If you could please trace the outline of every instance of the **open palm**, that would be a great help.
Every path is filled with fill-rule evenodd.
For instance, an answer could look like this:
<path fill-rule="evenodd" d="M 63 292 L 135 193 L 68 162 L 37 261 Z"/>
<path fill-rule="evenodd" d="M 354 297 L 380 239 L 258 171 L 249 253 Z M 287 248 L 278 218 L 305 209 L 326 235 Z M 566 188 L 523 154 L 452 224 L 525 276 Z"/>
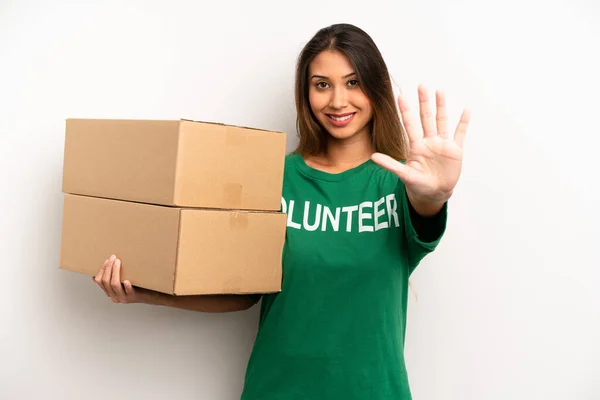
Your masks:
<path fill-rule="evenodd" d="M 420 116 L 423 134 L 419 133 L 408 103 L 400 96 L 398 100 L 403 123 L 409 139 L 409 153 L 405 163 L 399 162 L 384 154 L 376 153 L 372 156 L 373 161 L 397 175 L 405 184 L 409 196 L 424 202 L 435 203 L 446 201 L 451 195 L 461 174 L 463 154 L 463 143 L 470 117 L 470 112 L 466 108 L 462 114 L 453 136 L 449 137 L 448 126 L 448 120 L 444 94 L 436 91 L 436 103 L 437 109 L 435 120 L 430 109 L 428 92 L 420 85 L 418 91 L 420 107 Z"/>

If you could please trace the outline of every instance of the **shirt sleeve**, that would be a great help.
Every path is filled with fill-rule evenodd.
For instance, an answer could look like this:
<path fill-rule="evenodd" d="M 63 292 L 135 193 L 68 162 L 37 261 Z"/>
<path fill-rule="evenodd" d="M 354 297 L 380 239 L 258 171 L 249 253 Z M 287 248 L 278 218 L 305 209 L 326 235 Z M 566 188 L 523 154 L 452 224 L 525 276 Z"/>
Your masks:
<path fill-rule="evenodd" d="M 419 215 L 414 209 L 410 203 L 404 185 L 400 183 L 398 193 L 399 200 L 402 204 L 402 210 L 404 226 L 407 243 L 409 267 L 409 274 L 412 273 L 424 257 L 435 250 L 446 230 L 448 210 L 448 203 L 446 202 L 440 212 L 434 216 L 430 217 L 424 217 Z"/>

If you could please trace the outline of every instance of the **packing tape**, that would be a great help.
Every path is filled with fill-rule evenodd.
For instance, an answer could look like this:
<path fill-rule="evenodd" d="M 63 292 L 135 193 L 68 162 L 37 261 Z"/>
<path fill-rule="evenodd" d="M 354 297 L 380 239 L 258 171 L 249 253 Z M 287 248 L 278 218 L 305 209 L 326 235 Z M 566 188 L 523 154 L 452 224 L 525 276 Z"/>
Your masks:
<path fill-rule="evenodd" d="M 248 223 L 249 219 L 248 214 L 240 212 L 231 212 L 229 222 L 230 227 L 237 229 L 245 229 L 248 225 Z"/>
<path fill-rule="evenodd" d="M 223 197 L 226 203 L 231 205 L 230 208 L 242 208 L 243 186 L 238 183 L 231 183 L 225 185 L 223 191 Z"/>

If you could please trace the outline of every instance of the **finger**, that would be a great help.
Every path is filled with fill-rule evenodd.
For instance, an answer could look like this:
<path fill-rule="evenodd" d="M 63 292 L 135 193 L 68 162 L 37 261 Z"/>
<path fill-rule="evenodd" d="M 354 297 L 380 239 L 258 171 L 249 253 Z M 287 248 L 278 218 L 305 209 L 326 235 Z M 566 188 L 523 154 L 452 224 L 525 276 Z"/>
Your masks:
<path fill-rule="evenodd" d="M 117 258 L 114 263 L 113 267 L 113 271 L 111 279 L 111 285 L 112 289 L 115 293 L 118 299 L 123 302 L 126 300 L 126 295 L 120 280 L 121 261 Z"/>
<path fill-rule="evenodd" d="M 111 256 L 107 265 L 104 272 L 102 279 L 102 283 L 104 288 L 114 302 L 116 298 L 116 294 L 113 290 L 111 286 L 111 281 L 112 271 L 116 257 L 114 256 L 115 255 Z"/>
<path fill-rule="evenodd" d="M 125 292 L 129 298 L 135 295 L 135 290 L 130 282 L 130 281 L 127 280 L 123 282 Z"/>
<path fill-rule="evenodd" d="M 418 90 L 419 103 L 421 122 L 423 128 L 424 136 L 427 137 L 434 136 L 436 132 L 435 131 L 433 120 L 433 116 L 430 108 L 429 95 L 426 88 L 422 85 L 419 85 Z"/>
<path fill-rule="evenodd" d="M 106 295 L 110 297 L 109 293 L 107 292 L 102 283 L 102 278 L 108 263 L 109 263 L 109 259 L 106 259 L 98 273 L 93 277 L 94 282 L 103 290 Z"/>
<path fill-rule="evenodd" d="M 371 158 L 374 162 L 382 167 L 387 170 L 395 174 L 404 182 L 410 182 L 413 177 L 414 173 L 411 168 L 400 162 L 395 160 L 389 156 L 381 153 L 374 153 Z"/>
<path fill-rule="evenodd" d="M 398 103 L 401 114 L 403 124 L 408 136 L 410 142 L 417 142 L 420 138 L 411 113 L 410 107 L 407 101 L 402 96 L 398 96 Z"/>
<path fill-rule="evenodd" d="M 448 138 L 448 120 L 446 106 L 446 102 L 444 93 L 440 91 L 436 91 L 436 106 L 437 110 L 436 117 L 436 123 L 438 135 L 443 138 Z"/>
<path fill-rule="evenodd" d="M 454 137 L 455 142 L 462 148 L 467 129 L 470 119 L 470 109 L 464 109 L 456 129 Z"/>

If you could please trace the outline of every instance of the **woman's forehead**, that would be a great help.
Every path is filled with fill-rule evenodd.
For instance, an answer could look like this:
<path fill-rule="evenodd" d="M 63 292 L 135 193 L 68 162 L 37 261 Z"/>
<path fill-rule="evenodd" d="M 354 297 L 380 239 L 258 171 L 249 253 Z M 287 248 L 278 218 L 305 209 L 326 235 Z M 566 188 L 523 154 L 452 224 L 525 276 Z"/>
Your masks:
<path fill-rule="evenodd" d="M 326 50 L 316 56 L 309 65 L 309 72 L 310 76 L 316 75 L 332 79 L 345 78 L 349 76 L 355 72 L 351 63 L 347 56 L 338 51 Z"/>

